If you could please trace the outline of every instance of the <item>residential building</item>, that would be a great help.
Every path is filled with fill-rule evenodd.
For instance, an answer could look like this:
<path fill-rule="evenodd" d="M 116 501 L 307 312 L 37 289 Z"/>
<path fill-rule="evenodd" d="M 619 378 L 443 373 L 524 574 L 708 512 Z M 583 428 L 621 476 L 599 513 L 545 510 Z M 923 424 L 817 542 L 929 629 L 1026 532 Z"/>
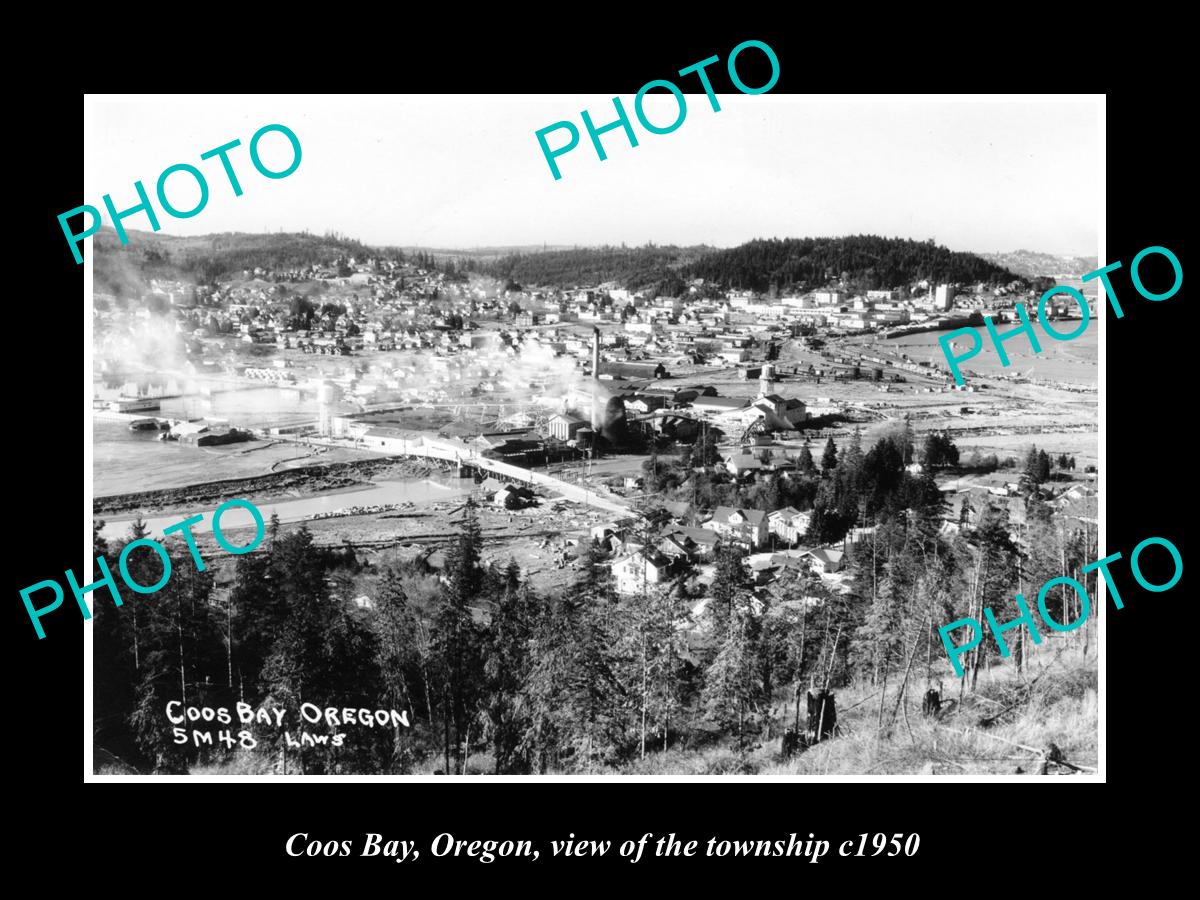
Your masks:
<path fill-rule="evenodd" d="M 671 567 L 671 560 L 656 549 L 647 550 L 643 548 L 612 563 L 612 570 L 615 589 L 622 594 L 637 594 L 652 586 L 661 584 L 669 580 Z"/>
<path fill-rule="evenodd" d="M 794 544 L 803 538 L 807 531 L 811 520 L 811 512 L 801 512 L 789 506 L 769 513 L 767 519 L 769 532 L 788 544 Z"/>
<path fill-rule="evenodd" d="M 836 549 L 820 548 L 807 552 L 804 556 L 808 560 L 813 570 L 821 574 L 830 574 L 840 571 L 843 567 L 844 551 Z"/>
<path fill-rule="evenodd" d="M 747 545 L 754 550 L 764 545 L 767 533 L 766 513 L 762 510 L 746 509 L 735 509 L 719 505 L 708 522 L 703 523 L 702 528 L 713 531 L 722 536 Z"/>

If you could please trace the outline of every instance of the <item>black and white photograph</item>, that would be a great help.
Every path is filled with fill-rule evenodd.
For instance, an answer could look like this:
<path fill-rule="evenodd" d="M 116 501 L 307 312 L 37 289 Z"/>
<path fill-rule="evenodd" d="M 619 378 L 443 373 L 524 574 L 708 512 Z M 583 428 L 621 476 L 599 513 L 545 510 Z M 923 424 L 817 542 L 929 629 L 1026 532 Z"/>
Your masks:
<path fill-rule="evenodd" d="M 702 779 L 1092 779 L 1103 764 L 1101 605 L 1112 592 L 1102 560 L 1101 436 L 1106 314 L 1104 95 L 798 95 L 771 91 L 762 49 L 749 46 L 741 79 L 722 62 L 636 94 L 390 95 L 87 95 L 83 205 L 59 224 L 86 283 L 89 401 L 85 472 L 95 566 L 66 588 L 53 616 L 49 586 L 24 601 L 46 643 L 79 626 L 74 594 L 85 597 L 85 779 L 302 779 Z M 1168 292 L 1174 256 L 1155 251 L 1132 265 L 1149 292 Z M 1121 302 L 1142 303 L 1123 280 Z"/>

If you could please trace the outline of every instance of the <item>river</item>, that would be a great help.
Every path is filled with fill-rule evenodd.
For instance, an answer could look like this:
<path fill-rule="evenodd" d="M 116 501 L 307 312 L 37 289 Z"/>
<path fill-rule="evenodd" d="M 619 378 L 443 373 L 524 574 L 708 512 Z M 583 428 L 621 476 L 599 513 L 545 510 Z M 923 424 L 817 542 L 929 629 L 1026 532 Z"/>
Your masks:
<path fill-rule="evenodd" d="M 254 503 L 266 520 L 275 512 L 283 524 L 301 521 L 316 513 L 333 511 L 352 506 L 371 506 L 412 502 L 418 505 L 467 497 L 475 488 L 473 480 L 448 477 L 444 479 L 429 478 L 381 481 L 368 488 L 356 489 L 306 498 Z M 232 508 L 222 515 L 222 530 L 253 526 L 253 519 L 249 511 L 243 508 Z M 133 517 L 107 520 L 101 534 L 110 541 L 126 539 Z M 144 518 L 151 536 L 160 537 L 163 529 L 187 517 L 180 514 Z M 192 529 L 198 533 L 211 531 L 212 509 L 196 509 L 191 514 L 202 514 L 204 519 Z"/>

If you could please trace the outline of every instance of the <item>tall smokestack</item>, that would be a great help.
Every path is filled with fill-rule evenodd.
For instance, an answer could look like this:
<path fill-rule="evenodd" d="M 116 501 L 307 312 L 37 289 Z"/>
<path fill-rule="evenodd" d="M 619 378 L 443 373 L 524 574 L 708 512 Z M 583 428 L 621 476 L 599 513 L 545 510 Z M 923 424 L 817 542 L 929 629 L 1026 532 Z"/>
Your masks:
<path fill-rule="evenodd" d="M 591 403 L 591 426 L 594 432 L 601 426 L 598 397 L 599 391 L 598 381 L 599 377 L 600 341 L 600 330 L 594 326 L 592 341 L 592 371 L 593 379 Z"/>

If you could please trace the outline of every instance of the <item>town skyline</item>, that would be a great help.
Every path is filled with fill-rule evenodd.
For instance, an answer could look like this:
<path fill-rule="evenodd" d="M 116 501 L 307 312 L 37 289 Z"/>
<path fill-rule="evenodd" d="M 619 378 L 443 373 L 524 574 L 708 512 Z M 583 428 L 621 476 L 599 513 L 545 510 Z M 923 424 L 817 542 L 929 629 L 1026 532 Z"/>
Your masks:
<path fill-rule="evenodd" d="M 816 233 L 777 235 L 760 235 L 729 245 L 704 241 L 688 244 L 653 239 L 639 243 L 622 242 L 578 243 L 571 244 L 550 242 L 519 244 L 483 243 L 469 246 L 443 246 L 368 242 L 351 233 L 339 236 L 361 243 L 370 248 L 441 253 L 532 253 L 582 249 L 663 247 L 729 249 L 756 240 L 812 239 L 836 239 L 875 233 L 867 231 L 854 234 L 845 233 L 833 234 Z M 879 237 L 920 242 L 930 239 L 936 244 L 958 252 L 981 254 L 1027 253 L 1064 258 L 1095 258 L 1095 253 L 1079 252 L 1053 252 L 1030 246 L 980 248 L 960 248 L 951 246 L 933 236 L 918 237 L 914 235 L 888 234 Z M 331 232 L 301 228 L 297 229 L 282 228 L 256 231 L 240 230 L 229 232 L 214 231 L 191 234 L 175 233 L 165 227 L 156 232 L 127 227 L 126 231 L 131 240 L 138 236 L 157 236 L 181 239 L 195 238 L 200 239 L 230 234 L 257 235 L 282 234 L 303 234 L 324 235 Z M 100 230 L 111 233 L 115 230 L 106 222 Z"/>

